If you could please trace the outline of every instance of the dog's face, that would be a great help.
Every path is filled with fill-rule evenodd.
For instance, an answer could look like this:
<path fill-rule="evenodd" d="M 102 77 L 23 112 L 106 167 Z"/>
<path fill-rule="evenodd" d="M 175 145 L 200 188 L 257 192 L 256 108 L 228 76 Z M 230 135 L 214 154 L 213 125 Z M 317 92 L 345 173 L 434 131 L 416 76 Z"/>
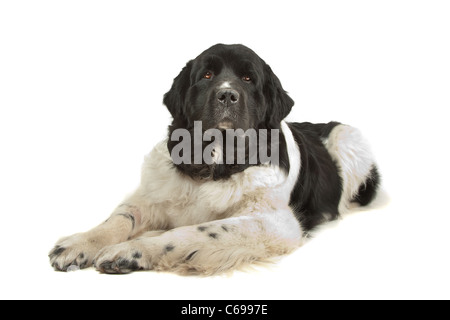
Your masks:
<path fill-rule="evenodd" d="M 175 79 L 171 88 L 164 97 L 164 103 L 174 118 L 169 130 L 168 149 L 172 156 L 172 150 L 178 150 L 178 140 L 172 140 L 172 134 L 180 129 L 189 133 L 192 153 L 185 158 L 194 160 L 175 165 L 181 172 L 195 178 L 202 178 L 225 179 L 236 173 L 244 170 L 255 163 L 250 163 L 248 149 L 245 155 L 245 164 L 235 162 L 224 164 L 224 153 L 232 149 L 226 143 L 220 147 L 214 147 L 214 156 L 218 157 L 212 165 L 202 160 L 196 163 L 194 154 L 197 150 L 194 141 L 197 135 L 194 122 L 200 121 L 203 132 L 209 129 L 217 129 L 221 132 L 242 129 L 245 133 L 251 128 L 259 137 L 261 129 L 280 129 L 280 124 L 290 111 L 294 103 L 283 89 L 280 82 L 271 69 L 258 55 L 248 48 L 242 45 L 226 45 L 218 44 L 208 49 L 186 65 Z M 202 153 L 207 147 L 209 142 L 203 142 Z"/>
<path fill-rule="evenodd" d="M 174 125 L 179 128 L 191 129 L 195 121 L 202 121 L 203 130 L 214 128 L 219 129 L 241 129 L 246 130 L 250 128 L 278 128 L 281 121 L 290 111 L 294 103 L 283 89 L 279 80 L 268 65 L 255 53 L 247 47 L 240 45 L 226 45 L 218 44 L 205 51 L 195 59 L 188 62 L 186 66 L 175 79 L 172 88 L 164 97 L 164 102 L 174 118 Z"/>

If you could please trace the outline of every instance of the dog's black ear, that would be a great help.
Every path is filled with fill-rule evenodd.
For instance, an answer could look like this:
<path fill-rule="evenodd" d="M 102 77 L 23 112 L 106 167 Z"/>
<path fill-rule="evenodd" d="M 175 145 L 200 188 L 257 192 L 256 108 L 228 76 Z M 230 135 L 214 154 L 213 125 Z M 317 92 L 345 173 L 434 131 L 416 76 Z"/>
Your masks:
<path fill-rule="evenodd" d="M 174 80 L 171 88 L 164 96 L 163 102 L 166 106 L 174 119 L 176 119 L 185 114 L 185 99 L 186 93 L 190 85 L 190 75 L 193 63 L 193 59 L 186 64 L 186 65 L 179 74 Z"/>
<path fill-rule="evenodd" d="M 267 111 L 266 112 L 266 123 L 272 126 L 279 126 L 280 122 L 289 114 L 294 104 L 294 102 L 283 88 L 279 79 L 273 72 L 269 65 L 265 64 L 264 73 L 265 78 L 264 85 L 263 89 L 266 102 Z"/>

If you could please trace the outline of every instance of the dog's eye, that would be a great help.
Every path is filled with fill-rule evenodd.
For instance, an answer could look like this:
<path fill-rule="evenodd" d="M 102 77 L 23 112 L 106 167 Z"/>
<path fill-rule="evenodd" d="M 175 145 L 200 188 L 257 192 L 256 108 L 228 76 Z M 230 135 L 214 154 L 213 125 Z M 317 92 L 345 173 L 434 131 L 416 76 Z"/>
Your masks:
<path fill-rule="evenodd" d="M 209 71 L 204 74 L 203 78 L 207 79 L 211 79 L 213 75 L 212 72 Z"/>
<path fill-rule="evenodd" d="M 244 75 L 242 79 L 244 80 L 242 81 L 249 82 L 252 80 L 251 77 L 246 75 L 245 77 Z"/>

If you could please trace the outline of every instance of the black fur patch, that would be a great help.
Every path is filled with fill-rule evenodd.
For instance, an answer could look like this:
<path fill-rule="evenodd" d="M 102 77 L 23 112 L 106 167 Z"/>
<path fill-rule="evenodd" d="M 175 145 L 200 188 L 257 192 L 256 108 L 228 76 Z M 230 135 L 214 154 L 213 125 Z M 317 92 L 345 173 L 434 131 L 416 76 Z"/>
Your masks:
<path fill-rule="evenodd" d="M 207 235 L 211 238 L 216 239 L 218 238 L 218 234 L 216 233 L 210 233 Z"/>
<path fill-rule="evenodd" d="M 142 253 L 137 251 L 133 254 L 133 258 L 136 259 L 140 259 L 142 257 Z"/>
<path fill-rule="evenodd" d="M 166 245 L 164 249 L 164 252 L 167 253 L 173 251 L 175 248 L 176 247 L 171 244 L 167 245 Z"/>
<path fill-rule="evenodd" d="M 338 208 L 342 193 L 342 181 L 338 173 L 338 169 L 321 140 L 327 138 L 333 128 L 340 124 L 336 122 L 332 122 L 327 124 L 293 123 L 288 124 L 299 147 L 301 154 L 301 168 L 299 178 L 291 194 L 290 206 L 294 208 L 296 216 L 300 222 L 305 231 L 310 231 L 324 221 L 323 213 L 328 214 L 332 220 L 337 218 L 339 214 Z"/>
<path fill-rule="evenodd" d="M 196 229 L 198 229 L 198 231 L 203 232 L 206 230 L 207 230 L 208 227 L 204 226 L 200 226 Z"/>
<path fill-rule="evenodd" d="M 66 250 L 66 248 L 58 246 L 55 246 L 55 248 L 53 250 L 49 255 L 50 258 L 53 258 L 54 256 L 58 256 Z"/>
<path fill-rule="evenodd" d="M 378 170 L 376 166 L 373 166 L 367 178 L 365 183 L 361 185 L 358 191 L 358 194 L 354 197 L 353 201 L 358 203 L 363 206 L 367 205 L 374 200 L 378 190 L 380 184 L 381 178 Z"/>
<path fill-rule="evenodd" d="M 194 255 L 199 251 L 197 250 L 192 252 L 186 257 L 185 261 L 188 261 L 192 259 Z"/>

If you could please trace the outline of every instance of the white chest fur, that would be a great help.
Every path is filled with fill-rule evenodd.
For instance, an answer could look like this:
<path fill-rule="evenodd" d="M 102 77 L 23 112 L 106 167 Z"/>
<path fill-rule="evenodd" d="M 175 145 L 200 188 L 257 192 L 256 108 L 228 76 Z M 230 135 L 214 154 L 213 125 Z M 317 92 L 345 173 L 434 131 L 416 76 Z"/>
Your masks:
<path fill-rule="evenodd" d="M 233 175 L 230 179 L 222 181 L 210 181 L 198 182 L 179 173 L 173 165 L 167 147 L 166 141 L 159 143 L 146 158 L 142 170 L 142 181 L 139 189 L 141 197 L 155 210 L 163 210 L 171 227 L 176 227 L 201 223 L 214 220 L 227 218 L 233 215 L 239 214 L 239 210 L 247 209 L 262 210 L 266 207 L 281 208 L 288 206 L 291 192 L 296 182 L 300 168 L 300 154 L 291 132 L 283 121 L 282 128 L 286 139 L 290 163 L 290 172 L 287 176 L 279 167 L 267 165 L 251 167 L 244 171 Z"/>

